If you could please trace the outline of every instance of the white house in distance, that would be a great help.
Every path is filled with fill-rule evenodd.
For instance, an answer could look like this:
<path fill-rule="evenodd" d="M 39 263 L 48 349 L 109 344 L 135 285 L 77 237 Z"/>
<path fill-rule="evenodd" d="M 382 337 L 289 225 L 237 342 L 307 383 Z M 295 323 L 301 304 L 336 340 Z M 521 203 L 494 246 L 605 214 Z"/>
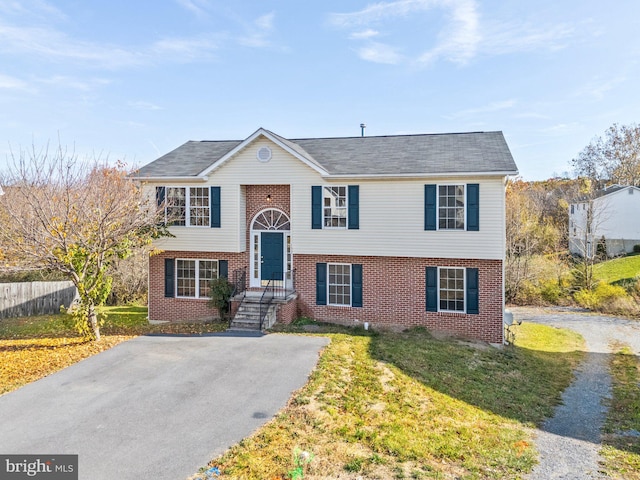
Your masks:
<path fill-rule="evenodd" d="M 596 254 L 596 245 L 603 238 L 605 239 L 607 255 L 611 257 L 632 252 L 634 245 L 640 244 L 640 188 L 633 186 L 612 185 L 596 193 L 592 199 L 583 198 L 569 205 L 569 249 L 572 254 L 584 256 L 585 252 L 589 256 Z"/>
<path fill-rule="evenodd" d="M 208 284 L 211 278 L 226 277 L 235 285 L 233 326 L 264 328 L 274 321 L 286 323 L 304 315 L 322 321 L 354 325 L 424 327 L 494 343 L 503 343 L 505 224 L 505 181 L 519 172 L 501 132 L 489 132 L 361 137 L 288 139 L 261 128 L 242 141 L 190 141 L 140 169 L 137 176 L 151 191 L 173 221 L 169 229 L 175 237 L 158 239 L 156 246 L 163 251 L 149 259 L 149 319 L 174 321 L 209 318 L 214 314 L 207 306 Z"/>

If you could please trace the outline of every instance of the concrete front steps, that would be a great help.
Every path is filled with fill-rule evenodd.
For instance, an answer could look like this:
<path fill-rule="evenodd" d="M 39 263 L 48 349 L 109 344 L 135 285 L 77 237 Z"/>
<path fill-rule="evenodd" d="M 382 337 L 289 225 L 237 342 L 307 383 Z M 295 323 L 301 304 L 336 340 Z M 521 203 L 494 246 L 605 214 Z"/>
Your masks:
<path fill-rule="evenodd" d="M 260 301 L 262 297 L 262 291 L 247 291 L 244 297 L 235 300 L 241 302 L 232 321 L 228 330 L 235 331 L 260 331 Z M 296 301 L 297 297 L 297 293 L 293 292 L 283 298 L 279 297 L 273 298 L 265 317 L 262 328 L 263 331 L 272 327 L 277 321 L 279 308 Z"/>

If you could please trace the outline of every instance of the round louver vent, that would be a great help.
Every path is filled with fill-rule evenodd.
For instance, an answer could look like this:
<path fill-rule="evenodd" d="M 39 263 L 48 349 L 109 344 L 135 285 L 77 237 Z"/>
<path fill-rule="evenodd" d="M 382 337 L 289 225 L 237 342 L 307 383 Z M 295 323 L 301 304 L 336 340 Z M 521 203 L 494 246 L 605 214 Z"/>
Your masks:
<path fill-rule="evenodd" d="M 264 146 L 260 148 L 259 148 L 257 152 L 257 159 L 262 162 L 267 162 L 271 159 L 272 155 L 272 150 L 268 147 Z"/>

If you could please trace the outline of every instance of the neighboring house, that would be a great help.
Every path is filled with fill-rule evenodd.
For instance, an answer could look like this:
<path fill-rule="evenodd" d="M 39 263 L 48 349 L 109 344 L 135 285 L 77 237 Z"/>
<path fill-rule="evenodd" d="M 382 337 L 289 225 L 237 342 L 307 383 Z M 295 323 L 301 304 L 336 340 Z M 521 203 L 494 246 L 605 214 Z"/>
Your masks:
<path fill-rule="evenodd" d="M 569 249 L 572 254 L 582 256 L 586 255 L 590 257 L 596 253 L 598 244 L 604 237 L 607 255 L 611 257 L 632 252 L 634 245 L 640 244 L 640 187 L 613 185 L 595 193 L 591 198 L 582 198 L 569 205 Z"/>
<path fill-rule="evenodd" d="M 150 258 L 149 319 L 171 321 L 212 317 L 212 312 L 206 305 L 208 279 L 226 276 L 243 291 L 242 279 L 246 278 L 247 298 L 238 295 L 234 310 L 242 311 L 252 292 L 260 296 L 268 285 L 284 292 L 274 315 L 281 322 L 289 322 L 302 315 L 322 321 L 350 324 L 367 322 L 372 326 L 419 326 L 496 343 L 503 343 L 503 267 L 505 251 L 505 184 L 507 176 L 517 175 L 517 168 L 501 132 L 493 132 L 367 137 L 287 139 L 261 128 L 243 141 L 190 141 L 142 168 L 136 176 L 155 191 L 156 199 L 174 222 L 170 229 L 175 237 L 159 239 L 155 244 L 163 252 Z"/>

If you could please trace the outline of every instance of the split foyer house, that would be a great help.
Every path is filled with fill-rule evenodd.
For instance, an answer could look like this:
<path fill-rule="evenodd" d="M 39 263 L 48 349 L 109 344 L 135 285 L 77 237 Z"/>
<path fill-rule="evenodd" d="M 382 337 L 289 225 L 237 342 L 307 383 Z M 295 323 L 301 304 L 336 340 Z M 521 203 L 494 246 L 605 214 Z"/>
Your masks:
<path fill-rule="evenodd" d="M 592 196 L 579 199 L 569 205 L 569 249 L 572 254 L 582 256 L 591 256 L 596 254 L 598 241 L 604 240 L 607 255 L 611 257 L 632 252 L 635 245 L 640 244 L 640 188 L 633 186 L 624 186 L 615 184 L 598 191 Z"/>
<path fill-rule="evenodd" d="M 420 326 L 495 343 L 503 342 L 505 226 L 505 181 L 518 171 L 501 132 L 288 139 L 261 128 L 244 140 L 230 141 L 190 141 L 140 169 L 137 175 L 166 211 L 173 237 L 159 239 L 155 244 L 162 252 L 149 258 L 149 319 L 171 321 L 212 317 L 207 301 L 209 279 L 224 276 L 237 286 L 233 312 L 245 311 L 244 303 L 263 296 L 266 289 L 280 300 L 270 305 L 273 321 L 290 322 L 301 314 L 322 321 L 342 323 L 368 322 L 372 326 Z"/>

